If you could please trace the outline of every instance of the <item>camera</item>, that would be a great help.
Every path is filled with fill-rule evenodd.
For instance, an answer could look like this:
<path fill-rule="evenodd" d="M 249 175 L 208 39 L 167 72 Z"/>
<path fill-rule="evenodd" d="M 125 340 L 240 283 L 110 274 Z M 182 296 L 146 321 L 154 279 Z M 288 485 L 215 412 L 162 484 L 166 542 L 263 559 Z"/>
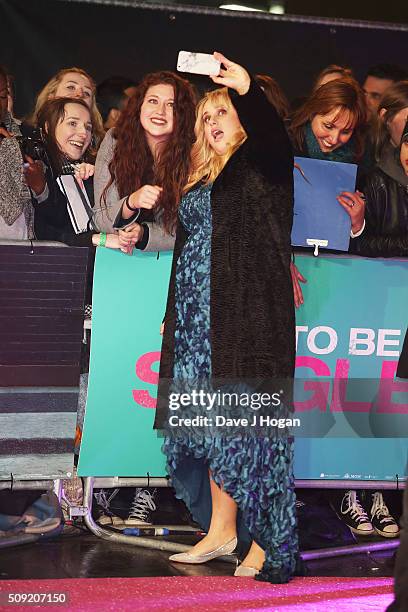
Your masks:
<path fill-rule="evenodd" d="M 48 164 L 48 156 L 42 136 L 41 129 L 39 128 L 34 128 L 29 136 L 22 136 L 18 138 L 21 151 L 23 157 L 28 156 L 35 160 L 40 160 Z"/>

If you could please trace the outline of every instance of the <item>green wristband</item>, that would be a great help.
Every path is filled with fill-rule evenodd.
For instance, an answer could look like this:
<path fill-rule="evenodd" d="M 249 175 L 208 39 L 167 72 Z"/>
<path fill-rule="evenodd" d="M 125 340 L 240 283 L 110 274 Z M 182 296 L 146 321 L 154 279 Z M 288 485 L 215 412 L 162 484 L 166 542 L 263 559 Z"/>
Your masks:
<path fill-rule="evenodd" d="M 99 245 L 97 246 L 104 247 L 105 247 L 106 243 L 107 235 L 105 232 L 100 232 Z"/>

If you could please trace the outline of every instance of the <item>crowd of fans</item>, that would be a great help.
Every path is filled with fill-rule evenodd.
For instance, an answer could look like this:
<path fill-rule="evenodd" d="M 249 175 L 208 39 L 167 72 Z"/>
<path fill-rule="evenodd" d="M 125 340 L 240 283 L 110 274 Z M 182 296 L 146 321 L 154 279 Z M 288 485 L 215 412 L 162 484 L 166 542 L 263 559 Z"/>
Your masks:
<path fill-rule="evenodd" d="M 148 75 L 139 84 L 128 78 L 112 76 L 97 86 L 90 75 L 76 67 L 60 70 L 38 94 L 32 114 L 23 120 L 13 117 L 12 77 L 6 68 L 0 66 L 0 240 L 40 239 L 58 241 L 73 245 L 114 247 L 128 254 L 135 248 L 146 250 L 167 250 L 173 248 L 177 207 L 184 189 L 189 180 L 190 154 L 194 139 L 194 111 L 198 96 L 190 82 L 171 72 L 160 72 Z M 408 72 L 399 66 L 384 64 L 369 68 L 361 86 L 354 77 L 351 68 L 333 64 L 322 70 L 311 85 L 310 94 L 290 104 L 278 83 L 269 75 L 255 75 L 256 80 L 285 123 L 296 155 L 325 160 L 358 164 L 356 191 L 340 193 L 337 200 L 351 218 L 350 253 L 371 257 L 406 257 L 408 253 Z M 380 492 L 375 492 L 364 506 L 356 491 L 346 491 L 336 502 L 336 511 L 357 534 L 376 533 L 394 538 L 399 532 L 398 524 L 391 516 Z M 299 283 L 305 280 L 293 261 L 291 268 L 296 307 L 304 301 Z M 73 178 L 74 196 L 70 190 L 67 177 Z"/>
<path fill-rule="evenodd" d="M 5 68 L 0 68 L 0 238 L 18 240 L 30 238 L 57 240 L 71 244 L 99 244 L 99 229 L 107 228 L 109 237 L 101 236 L 105 246 L 126 248 L 124 236 L 111 218 L 113 199 L 121 200 L 128 196 L 134 208 L 137 189 L 155 180 L 157 189 L 152 207 L 135 206 L 149 211 L 137 216 L 125 206 L 123 220 L 134 221 L 127 237 L 130 247 L 145 248 L 148 243 L 146 235 L 155 214 L 164 220 L 160 227 L 171 241 L 171 225 L 188 170 L 189 148 L 194 140 L 191 110 L 197 99 L 191 84 L 187 97 L 178 101 L 176 128 L 173 134 L 173 153 L 166 151 L 156 158 L 152 150 L 144 152 L 132 123 L 138 114 L 150 81 L 138 86 L 132 79 L 112 76 L 96 86 L 90 75 L 80 68 L 62 69 L 38 93 L 33 113 L 22 121 L 13 116 L 12 77 Z M 408 73 L 398 66 L 384 64 L 370 68 L 362 86 L 357 83 L 350 68 L 333 64 L 322 70 L 312 84 L 309 96 L 289 103 L 278 83 L 269 75 L 256 75 L 256 80 L 287 125 L 296 154 L 319 159 L 355 163 L 359 166 L 357 189 L 354 193 L 339 194 L 339 202 L 350 216 L 352 228 L 351 252 L 366 256 L 405 256 L 407 252 L 404 219 L 407 179 L 403 139 L 408 112 Z M 59 176 L 70 173 L 76 177 L 87 192 L 90 207 L 87 211 L 89 222 L 87 228 L 74 228 L 67 207 L 66 196 L 58 183 Z M 172 88 L 175 84 L 186 86 L 187 81 L 168 72 L 167 77 Z M 173 155 L 183 134 L 183 152 L 178 159 Z M 164 157 L 171 159 L 171 173 L 166 172 Z M 178 126 L 185 123 L 179 137 Z M 176 173 L 180 173 L 177 179 L 169 180 Z M 65 103 L 55 102 L 64 97 Z M 154 159 L 155 170 L 150 166 Z"/>
<path fill-rule="evenodd" d="M 146 233 L 161 231 L 162 245 L 171 243 L 171 227 L 188 170 L 189 148 L 194 140 L 192 110 L 197 97 L 192 85 L 178 102 L 177 115 L 171 140 L 173 151 L 165 149 L 159 155 L 141 146 L 140 131 L 131 127 L 141 108 L 150 80 L 138 85 L 129 78 L 112 76 L 97 86 L 90 75 L 80 68 L 65 68 L 51 78 L 38 95 L 31 116 L 20 120 L 13 116 L 12 77 L 4 67 L 0 70 L 0 238 L 18 240 L 30 238 L 61 241 L 69 244 L 98 245 L 101 238 L 98 229 L 107 230 L 102 239 L 105 246 L 116 248 L 145 248 L 149 243 Z M 350 68 L 333 64 L 321 71 L 312 84 L 310 95 L 290 104 L 278 83 L 269 75 L 256 75 L 256 80 L 285 122 L 297 155 L 321 159 L 359 164 L 357 187 L 355 193 L 339 194 L 339 202 L 350 216 L 352 229 L 350 251 L 365 256 L 405 256 L 407 252 L 405 221 L 407 173 L 404 139 L 408 114 L 408 73 L 398 66 L 384 64 L 370 68 L 362 86 L 357 83 Z M 75 176 L 88 197 L 87 227 L 75 227 L 68 210 L 66 193 L 61 189 L 59 177 L 68 174 Z M 157 182 L 151 207 L 136 205 L 138 188 Z M 121 225 L 113 221 L 118 212 L 114 205 L 128 196 Z M 168 84 L 187 87 L 187 81 L 167 72 Z M 301 291 L 297 284 L 297 306 L 301 303 Z M 302 275 L 293 268 L 294 281 Z M 136 215 L 131 207 L 145 210 Z M 171 173 L 166 171 L 166 162 L 171 163 Z M 154 239 L 150 248 L 158 248 Z M 64 97 L 65 103 L 55 102 Z"/>

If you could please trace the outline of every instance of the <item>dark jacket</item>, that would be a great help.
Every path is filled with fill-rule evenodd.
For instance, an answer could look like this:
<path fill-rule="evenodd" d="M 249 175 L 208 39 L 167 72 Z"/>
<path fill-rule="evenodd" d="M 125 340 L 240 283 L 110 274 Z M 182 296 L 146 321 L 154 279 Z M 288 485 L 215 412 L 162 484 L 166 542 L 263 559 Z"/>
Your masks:
<path fill-rule="evenodd" d="M 293 214 L 293 157 L 292 148 L 282 121 L 259 87 L 252 81 L 247 95 L 233 97 L 232 100 L 248 138 L 232 156 L 213 184 L 211 195 L 212 227 L 211 250 L 210 336 L 211 340 L 212 374 L 214 378 L 267 379 L 293 376 L 295 355 L 295 322 L 292 284 L 290 274 L 291 242 L 290 238 Z M 173 377 L 175 316 L 175 275 L 177 262 L 188 236 L 179 220 L 177 231 L 166 313 L 160 372 L 161 381 Z M 156 424 L 159 425 L 166 409 L 165 400 L 161 401 L 160 388 Z"/>
<path fill-rule="evenodd" d="M 96 231 L 90 231 L 79 234 L 75 234 L 69 215 L 67 207 L 67 199 L 52 176 L 50 168 L 47 168 L 46 175 L 46 179 L 49 192 L 48 198 L 39 204 L 34 199 L 34 230 L 37 239 L 62 242 L 71 246 L 84 247 L 88 247 L 88 262 L 87 277 L 85 299 L 87 304 L 92 303 L 93 274 L 96 249 L 92 244 L 92 236 Z M 89 201 L 93 206 L 93 178 L 91 177 L 84 182 L 85 189 L 87 193 Z"/>
<path fill-rule="evenodd" d="M 50 240 L 63 242 L 71 246 L 92 246 L 92 235 L 95 231 L 91 231 L 80 234 L 75 234 L 69 215 L 67 207 L 67 199 L 59 187 L 49 168 L 46 169 L 46 180 L 49 192 L 48 198 L 44 201 L 38 204 L 34 199 L 34 227 L 36 238 L 40 240 Z M 93 205 L 93 180 L 91 176 L 90 178 L 83 182 L 91 205 Z"/>
<path fill-rule="evenodd" d="M 366 199 L 366 209 L 365 213 L 366 227 L 361 236 L 353 240 L 350 249 L 352 253 L 368 257 L 408 257 L 408 187 L 401 184 L 378 167 L 367 178 L 364 192 Z"/>

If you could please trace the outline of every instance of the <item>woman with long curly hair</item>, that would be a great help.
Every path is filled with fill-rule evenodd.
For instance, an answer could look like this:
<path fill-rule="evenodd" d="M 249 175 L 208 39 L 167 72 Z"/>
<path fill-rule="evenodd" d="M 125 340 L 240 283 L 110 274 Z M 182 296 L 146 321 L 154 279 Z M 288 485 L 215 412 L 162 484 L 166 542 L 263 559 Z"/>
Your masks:
<path fill-rule="evenodd" d="M 188 174 L 190 152 L 194 136 L 194 119 L 195 97 L 192 84 L 171 72 L 163 71 L 146 75 L 127 105 L 116 127 L 108 131 L 97 155 L 95 177 L 95 221 L 100 230 L 110 231 L 114 228 L 119 229 L 119 236 L 122 246 L 150 251 L 155 250 L 169 250 L 173 248 L 178 205 Z"/>

